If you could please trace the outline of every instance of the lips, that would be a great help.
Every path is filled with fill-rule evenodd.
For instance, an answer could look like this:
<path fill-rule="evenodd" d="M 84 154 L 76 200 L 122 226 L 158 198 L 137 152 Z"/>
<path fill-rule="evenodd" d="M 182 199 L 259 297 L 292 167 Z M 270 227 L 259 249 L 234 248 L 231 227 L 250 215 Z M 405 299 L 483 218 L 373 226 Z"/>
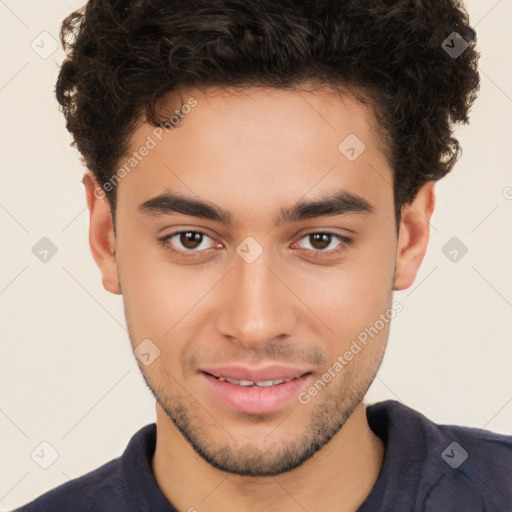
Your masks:
<path fill-rule="evenodd" d="M 209 393 L 224 406 L 234 411 L 255 415 L 269 414 L 293 406 L 296 402 L 296 395 L 305 388 L 312 378 L 311 370 L 277 366 L 271 366 L 259 369 L 237 366 L 230 367 L 204 368 L 199 373 L 203 378 Z"/>

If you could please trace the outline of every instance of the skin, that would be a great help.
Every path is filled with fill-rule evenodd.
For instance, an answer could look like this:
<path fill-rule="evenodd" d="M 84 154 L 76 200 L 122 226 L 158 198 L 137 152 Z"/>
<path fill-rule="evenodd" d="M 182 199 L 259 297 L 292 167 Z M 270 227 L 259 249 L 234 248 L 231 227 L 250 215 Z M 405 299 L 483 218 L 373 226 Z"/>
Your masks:
<path fill-rule="evenodd" d="M 427 248 L 430 220 L 434 207 L 434 182 L 422 186 L 412 203 L 403 207 L 398 239 L 393 208 L 392 172 L 376 136 L 373 111 L 346 93 L 292 91 L 253 87 L 240 91 L 218 88 L 181 90 L 166 98 L 172 110 L 193 96 L 198 103 L 117 186 L 116 231 L 115 235 L 108 201 L 93 194 L 98 184 L 90 172 L 83 176 L 90 215 L 90 245 L 107 291 L 122 295 L 132 347 L 149 337 L 161 352 L 149 366 L 138 365 L 156 399 L 157 441 L 153 464 L 156 481 L 170 502 L 180 511 L 354 511 L 365 500 L 378 478 L 386 447 L 368 426 L 363 399 L 381 364 L 390 329 L 388 324 L 307 405 L 295 400 L 272 414 L 253 415 L 234 411 L 214 398 L 198 368 L 234 364 L 266 366 L 271 363 L 310 369 L 314 380 L 321 378 L 358 335 L 392 307 L 393 290 L 407 289 L 413 282 Z M 278 213 L 300 201 L 315 200 L 340 188 L 362 197 L 374 207 L 372 212 L 325 216 L 276 225 Z M 183 214 L 144 215 L 137 206 L 165 191 L 207 201 L 231 212 L 233 225 Z M 367 147 L 352 163 L 337 148 L 348 134 L 355 134 Z M 254 238 L 264 252 L 250 264 L 235 251 L 248 235 Z M 180 231 L 199 230 L 207 232 L 198 248 L 176 235 L 165 247 L 157 239 Z M 140 148 L 155 128 L 142 120 L 131 140 L 131 149 Z M 349 247 L 332 236 L 327 248 L 310 236 L 323 231 L 353 238 Z M 197 259 L 171 253 L 169 246 L 179 251 L 196 251 Z"/>

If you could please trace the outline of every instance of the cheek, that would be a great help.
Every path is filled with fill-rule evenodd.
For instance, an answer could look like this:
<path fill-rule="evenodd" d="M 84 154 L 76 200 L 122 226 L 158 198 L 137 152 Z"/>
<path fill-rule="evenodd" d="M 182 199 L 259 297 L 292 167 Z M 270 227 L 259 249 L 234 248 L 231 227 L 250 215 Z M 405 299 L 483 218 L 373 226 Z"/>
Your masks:
<path fill-rule="evenodd" d="M 380 239 L 374 237 L 371 242 L 365 242 L 359 247 L 347 256 L 346 260 L 336 266 L 326 267 L 309 266 L 301 274 L 301 279 L 297 280 L 297 293 L 302 299 L 330 329 L 329 333 L 337 339 L 348 339 L 354 337 L 366 327 L 373 325 L 378 318 L 391 307 L 395 252 L 392 238 L 382 236 Z"/>
<path fill-rule="evenodd" d="M 120 246 L 118 260 L 124 304 L 126 315 L 132 335 L 138 339 L 151 338 L 165 345 L 169 340 L 173 340 L 173 347 L 183 336 L 172 336 L 178 332 L 183 335 L 183 330 L 193 316 L 202 299 L 211 291 L 216 281 L 215 277 L 211 271 L 201 272 L 192 266 L 181 266 L 170 263 L 165 256 L 164 249 L 147 247 L 147 249 L 125 250 Z"/>

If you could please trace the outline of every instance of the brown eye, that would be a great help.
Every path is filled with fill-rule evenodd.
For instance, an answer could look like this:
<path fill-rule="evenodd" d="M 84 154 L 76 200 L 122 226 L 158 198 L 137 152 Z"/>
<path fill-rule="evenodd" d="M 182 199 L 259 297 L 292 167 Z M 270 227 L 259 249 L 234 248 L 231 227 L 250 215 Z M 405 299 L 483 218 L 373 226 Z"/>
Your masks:
<path fill-rule="evenodd" d="M 323 254 L 327 255 L 341 252 L 349 248 L 353 243 L 353 239 L 335 233 L 327 232 L 308 233 L 302 237 L 297 245 L 302 249 L 306 249 L 311 253 L 315 255 Z M 303 244 L 303 239 L 306 243 L 305 247 Z"/>
<path fill-rule="evenodd" d="M 331 241 L 331 235 L 326 233 L 315 233 L 317 234 L 307 235 L 310 237 L 311 243 L 314 249 L 321 250 L 322 250 L 329 246 L 329 245 Z"/>
<path fill-rule="evenodd" d="M 201 243 L 203 237 L 202 233 L 190 231 L 180 233 L 179 240 L 183 247 L 187 249 L 196 249 Z"/>
<path fill-rule="evenodd" d="M 207 234 L 201 231 L 190 230 L 188 231 L 179 231 L 165 236 L 158 240 L 160 244 L 171 252 L 184 256 L 204 256 L 206 252 L 213 248 L 215 241 Z"/>

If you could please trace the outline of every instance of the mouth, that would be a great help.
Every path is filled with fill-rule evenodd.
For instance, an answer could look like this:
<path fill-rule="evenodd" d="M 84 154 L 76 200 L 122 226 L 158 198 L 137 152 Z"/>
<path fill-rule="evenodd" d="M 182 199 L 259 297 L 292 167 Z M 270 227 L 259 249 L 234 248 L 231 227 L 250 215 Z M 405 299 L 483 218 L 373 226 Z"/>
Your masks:
<path fill-rule="evenodd" d="M 204 372 L 214 378 L 222 382 L 227 382 L 233 385 L 244 387 L 261 387 L 263 388 L 280 385 L 289 382 L 302 376 L 290 378 L 286 378 L 266 380 L 259 381 L 245 380 L 239 380 L 226 377 L 218 376 Z M 308 373 L 306 373 L 302 375 L 305 375 Z"/>
<path fill-rule="evenodd" d="M 308 385 L 313 372 L 298 372 L 298 375 L 291 377 L 272 378 L 263 380 L 238 379 L 222 375 L 217 375 L 203 370 L 199 374 L 203 377 L 207 385 L 207 390 L 217 403 L 230 410 L 253 415 L 258 415 L 274 413 L 297 404 L 297 395 Z"/>

